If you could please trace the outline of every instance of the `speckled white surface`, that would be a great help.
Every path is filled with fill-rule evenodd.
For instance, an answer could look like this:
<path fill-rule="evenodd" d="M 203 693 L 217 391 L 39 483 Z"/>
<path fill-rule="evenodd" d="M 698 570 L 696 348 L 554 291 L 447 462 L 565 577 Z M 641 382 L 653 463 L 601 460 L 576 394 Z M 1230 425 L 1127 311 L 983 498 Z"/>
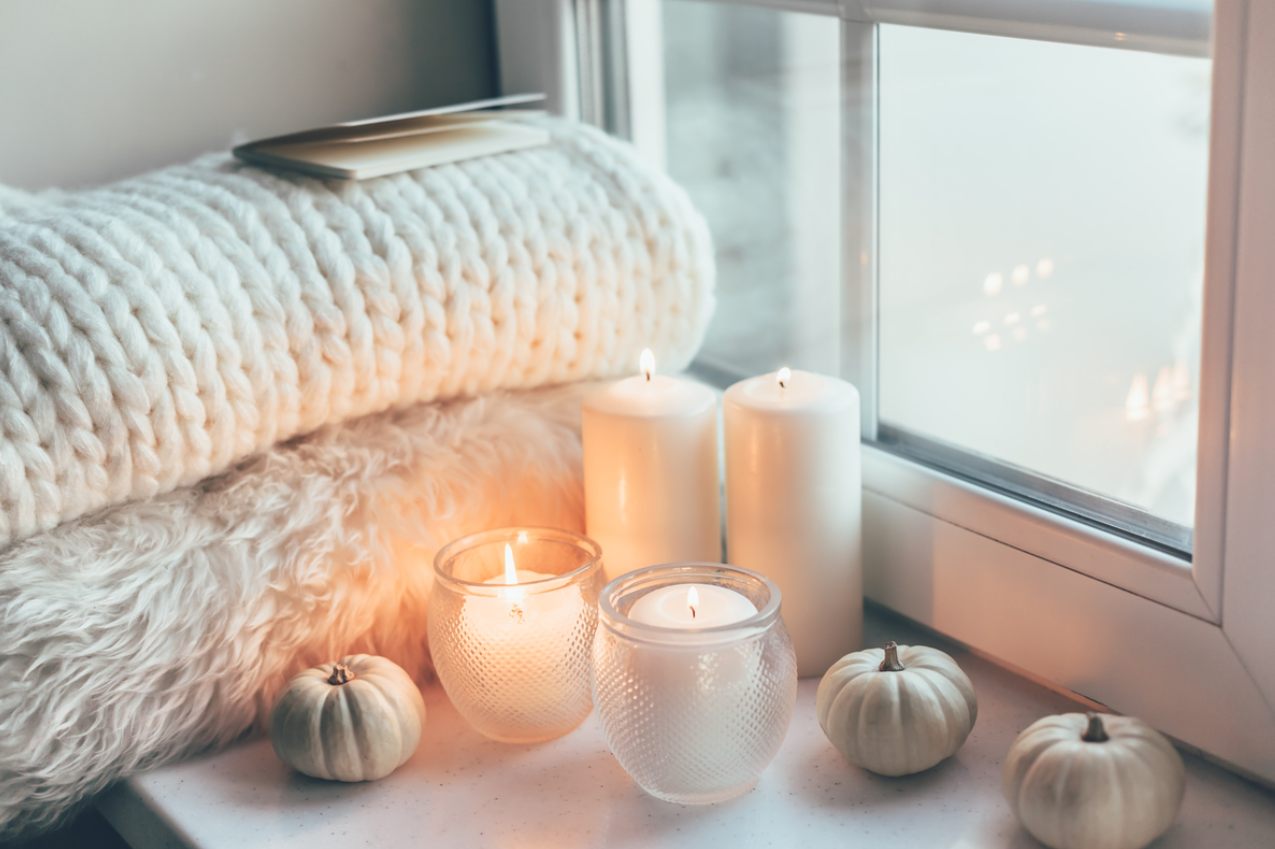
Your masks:
<path fill-rule="evenodd" d="M 166 847 L 340 849 L 356 847 L 504 847 L 568 849 L 579 847 L 824 847 L 873 846 L 977 849 L 1038 846 L 1015 822 L 1000 794 L 1000 761 L 1017 732 L 1041 715 L 1075 709 L 1073 702 L 968 654 L 947 646 L 975 683 L 980 703 L 978 723 L 959 755 L 925 774 L 902 779 L 882 779 L 847 765 L 825 740 L 814 718 L 815 680 L 802 681 L 795 719 L 780 755 L 750 794 L 716 806 L 692 809 L 659 802 L 642 794 L 608 754 L 594 719 L 566 738 L 536 746 L 507 746 L 486 741 L 464 725 L 436 685 L 425 692 L 429 717 L 423 742 L 415 757 L 394 775 L 375 784 L 345 785 L 312 780 L 290 772 L 276 760 L 267 741 L 253 740 L 220 753 L 137 776 L 104 796 L 98 806 L 135 849 Z M 1155 849 L 1258 849 L 1275 846 L 1275 795 L 1196 757 L 1187 756 L 1188 786 L 1182 815 Z M 910 624 L 873 612 L 866 622 L 870 642 L 916 640 Z"/>

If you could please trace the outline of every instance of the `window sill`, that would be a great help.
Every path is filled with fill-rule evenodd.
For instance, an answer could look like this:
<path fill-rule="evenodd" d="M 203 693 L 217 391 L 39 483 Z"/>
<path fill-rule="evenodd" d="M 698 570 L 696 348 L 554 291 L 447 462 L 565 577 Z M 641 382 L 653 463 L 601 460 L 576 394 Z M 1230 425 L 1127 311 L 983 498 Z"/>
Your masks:
<path fill-rule="evenodd" d="M 642 795 L 608 754 L 594 719 L 564 739 L 538 746 L 506 746 L 485 741 L 462 723 L 436 684 L 425 691 L 429 717 L 424 741 L 412 761 L 389 778 L 373 784 L 347 785 L 314 781 L 291 773 L 276 760 L 267 741 L 259 739 L 130 779 L 104 796 L 98 805 L 116 830 L 135 848 L 180 847 L 219 849 L 253 844 L 304 849 L 347 849 L 352 838 L 368 845 L 429 845 L 438 849 L 486 845 L 650 847 L 716 845 L 1022 847 L 1038 845 L 1016 824 L 1000 793 L 1000 764 L 1016 733 L 1039 716 L 1078 709 L 1077 703 L 931 636 L 890 613 L 870 607 L 865 630 L 870 643 L 927 641 L 951 652 L 973 680 L 981 706 L 977 725 L 959 755 L 927 773 L 904 779 L 883 779 L 847 765 L 825 740 L 814 719 L 815 680 L 802 680 L 796 714 L 784 747 L 755 790 L 731 802 L 699 809 L 669 805 Z M 1188 787 L 1181 817 L 1157 847 L 1248 847 L 1266 844 L 1275 830 L 1275 795 L 1193 755 L 1187 754 Z"/>

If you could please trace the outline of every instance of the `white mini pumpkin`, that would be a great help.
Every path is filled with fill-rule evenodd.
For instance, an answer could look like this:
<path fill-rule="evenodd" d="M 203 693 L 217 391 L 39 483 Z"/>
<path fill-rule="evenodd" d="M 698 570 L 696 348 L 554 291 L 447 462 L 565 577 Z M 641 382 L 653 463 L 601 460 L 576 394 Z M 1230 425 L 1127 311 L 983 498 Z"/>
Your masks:
<path fill-rule="evenodd" d="M 334 663 L 313 667 L 292 678 L 272 712 L 270 736 L 278 757 L 300 772 L 317 778 L 350 782 L 375 780 L 390 774 L 412 756 L 419 743 L 425 718 L 425 706 L 419 689 L 403 669 L 385 658 L 367 655 L 353 655 Z"/>
<path fill-rule="evenodd" d="M 951 657 L 940 650 L 919 646 L 898 646 L 891 641 L 882 649 L 870 649 L 846 655 L 826 672 L 815 695 L 818 721 L 831 742 L 852 763 L 882 775 L 901 776 L 926 770 L 957 752 L 971 731 L 977 716 L 977 703 L 972 683 Z"/>
<path fill-rule="evenodd" d="M 1053 849 L 1141 849 L 1167 830 L 1177 815 L 1185 788 L 1183 761 L 1165 737 L 1137 719 L 1111 715 L 1073 713 L 1041 718 L 1021 733 L 1011 747 L 1003 768 L 1003 790 L 1018 819 L 1037 840 Z"/>

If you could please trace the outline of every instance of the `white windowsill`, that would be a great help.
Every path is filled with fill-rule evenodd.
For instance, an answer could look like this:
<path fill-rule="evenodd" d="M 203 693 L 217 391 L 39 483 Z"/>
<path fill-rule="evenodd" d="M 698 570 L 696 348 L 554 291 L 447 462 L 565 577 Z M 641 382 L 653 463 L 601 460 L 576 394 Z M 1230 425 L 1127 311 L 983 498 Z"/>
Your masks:
<path fill-rule="evenodd" d="M 101 797 L 98 808 L 135 849 L 186 847 L 213 849 L 256 846 L 348 849 L 352 846 L 428 846 L 432 849 L 481 846 L 586 847 L 823 846 L 1030 847 L 1037 845 L 1015 822 L 1000 794 L 1000 763 L 1017 732 L 1041 715 L 1078 709 L 1074 702 L 922 632 L 909 622 L 870 607 L 865 629 L 869 643 L 922 641 L 950 650 L 973 680 L 979 699 L 979 721 L 965 746 L 953 759 L 926 773 L 903 779 L 882 779 L 847 765 L 825 740 L 814 718 L 815 679 L 802 681 L 795 718 L 782 751 L 751 794 L 706 809 L 667 805 L 643 795 L 611 758 L 593 718 L 571 735 L 540 746 L 507 746 L 486 741 L 462 723 L 436 684 L 425 691 L 429 719 L 421 748 L 407 765 L 380 783 L 353 785 L 315 781 L 293 774 L 276 760 L 267 741 L 259 739 L 130 779 Z M 1156 849 L 1205 846 L 1221 849 L 1269 845 L 1275 834 L 1275 795 L 1193 755 L 1185 755 L 1189 779 L 1182 815 Z"/>

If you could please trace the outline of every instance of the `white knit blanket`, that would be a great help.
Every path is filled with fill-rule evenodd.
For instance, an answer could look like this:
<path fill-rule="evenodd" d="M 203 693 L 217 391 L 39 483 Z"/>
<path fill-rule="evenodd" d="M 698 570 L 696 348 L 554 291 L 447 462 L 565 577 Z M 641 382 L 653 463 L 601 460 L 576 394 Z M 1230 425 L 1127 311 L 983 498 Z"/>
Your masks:
<path fill-rule="evenodd" d="M 246 168 L 223 154 L 89 191 L 32 195 L 0 190 L 0 546 L 103 507 L 149 497 L 191 485 L 283 440 L 353 417 L 424 401 L 615 374 L 631 369 L 642 346 L 653 346 L 664 367 L 681 368 L 697 348 L 711 311 L 713 268 L 708 231 L 680 188 L 638 161 L 630 148 L 586 127 L 549 120 L 552 145 L 358 183 L 343 184 Z"/>

